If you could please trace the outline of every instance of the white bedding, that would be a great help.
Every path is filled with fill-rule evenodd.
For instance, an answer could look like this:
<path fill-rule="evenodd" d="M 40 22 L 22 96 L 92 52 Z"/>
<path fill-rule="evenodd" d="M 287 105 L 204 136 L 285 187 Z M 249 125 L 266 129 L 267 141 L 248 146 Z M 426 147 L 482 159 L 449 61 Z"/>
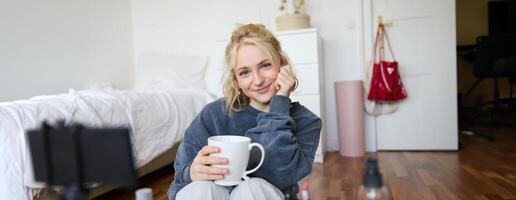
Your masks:
<path fill-rule="evenodd" d="M 132 130 L 133 147 L 135 151 L 135 159 L 137 167 L 144 165 L 182 139 L 186 128 L 203 106 L 214 99 L 204 90 L 184 90 L 176 89 L 168 91 L 161 90 L 145 91 L 133 91 L 104 89 L 102 90 L 89 90 L 77 91 L 71 90 L 66 94 L 43 96 L 35 97 L 29 100 L 18 101 L 6 103 L 0 103 L 0 199 L 32 199 L 31 188 L 40 188 L 44 186 L 33 181 L 32 168 L 29 152 L 25 139 L 25 130 L 39 126 L 42 121 L 46 120 L 52 123 L 58 120 L 64 119 L 66 123 L 79 122 L 85 125 L 99 127 L 106 127 L 129 126 Z"/>

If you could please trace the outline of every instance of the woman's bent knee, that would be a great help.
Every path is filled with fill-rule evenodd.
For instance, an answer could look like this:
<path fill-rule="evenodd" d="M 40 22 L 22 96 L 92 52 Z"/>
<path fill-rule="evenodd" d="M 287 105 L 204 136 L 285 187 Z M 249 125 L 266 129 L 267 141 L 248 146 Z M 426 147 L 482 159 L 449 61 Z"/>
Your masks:
<path fill-rule="evenodd" d="M 261 178 L 251 178 L 246 180 L 241 183 L 232 191 L 230 199 L 247 199 L 258 200 L 265 199 L 269 200 L 284 199 L 282 192 L 277 188 L 265 180 Z"/>
<path fill-rule="evenodd" d="M 229 199 L 229 189 L 222 186 L 218 186 L 212 181 L 195 181 L 190 183 L 183 188 L 177 193 L 176 198 L 178 200 L 188 199 L 188 200 L 192 199 L 215 200 L 224 200 Z"/>

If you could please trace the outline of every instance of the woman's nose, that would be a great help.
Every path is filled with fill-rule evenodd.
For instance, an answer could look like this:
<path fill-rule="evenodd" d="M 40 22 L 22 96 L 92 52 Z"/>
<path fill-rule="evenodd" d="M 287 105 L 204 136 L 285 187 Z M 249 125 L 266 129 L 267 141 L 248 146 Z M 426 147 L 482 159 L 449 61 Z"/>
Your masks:
<path fill-rule="evenodd" d="M 257 85 L 258 86 L 259 86 L 263 84 L 265 79 L 262 74 L 258 72 L 259 73 L 254 73 L 253 82 L 253 84 Z"/>

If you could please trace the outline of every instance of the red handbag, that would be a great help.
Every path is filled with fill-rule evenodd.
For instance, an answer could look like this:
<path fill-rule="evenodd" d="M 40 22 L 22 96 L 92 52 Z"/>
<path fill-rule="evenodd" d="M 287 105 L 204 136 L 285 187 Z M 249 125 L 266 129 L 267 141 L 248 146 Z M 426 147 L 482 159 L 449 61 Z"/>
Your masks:
<path fill-rule="evenodd" d="M 407 93 L 403 85 L 398 69 L 398 62 L 395 61 L 394 55 L 389 41 L 384 29 L 383 24 L 378 27 L 373 55 L 374 62 L 370 88 L 368 96 L 368 100 L 379 101 L 396 101 L 401 100 L 407 97 Z M 384 45 L 383 47 L 384 36 L 390 51 L 393 61 L 386 61 L 384 57 Z M 379 55 L 378 63 L 377 60 L 377 51 Z"/>

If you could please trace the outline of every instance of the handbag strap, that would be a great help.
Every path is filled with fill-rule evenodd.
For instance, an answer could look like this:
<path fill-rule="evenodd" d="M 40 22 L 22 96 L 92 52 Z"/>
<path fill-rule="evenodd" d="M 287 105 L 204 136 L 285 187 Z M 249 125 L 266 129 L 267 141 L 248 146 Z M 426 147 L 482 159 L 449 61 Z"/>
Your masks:
<path fill-rule="evenodd" d="M 391 46 L 390 41 L 388 37 L 388 35 L 386 31 L 385 30 L 384 25 L 380 25 L 382 28 L 382 40 L 384 35 L 385 37 L 386 42 L 387 40 L 387 45 L 389 49 L 391 55 L 393 59 L 393 61 L 396 61 L 396 59 L 394 55 L 394 53 Z M 382 41 L 383 43 L 383 40 Z"/>
<path fill-rule="evenodd" d="M 385 40 L 387 40 L 387 45 L 389 49 L 391 56 L 393 59 L 393 61 L 396 61 L 389 39 L 386 32 L 385 31 L 384 25 L 379 25 L 377 30 L 374 47 L 373 52 L 373 63 L 376 63 L 377 58 L 376 56 L 378 51 L 379 57 L 379 61 L 382 60 L 384 60 L 384 37 L 385 35 Z"/>
<path fill-rule="evenodd" d="M 378 45 L 378 41 L 380 38 L 379 39 L 380 35 L 380 30 L 378 29 L 376 33 L 374 45 L 372 57 L 373 59 L 372 58 L 373 63 L 377 63 L 377 59 L 376 55 L 377 51 L 379 51 Z"/>

